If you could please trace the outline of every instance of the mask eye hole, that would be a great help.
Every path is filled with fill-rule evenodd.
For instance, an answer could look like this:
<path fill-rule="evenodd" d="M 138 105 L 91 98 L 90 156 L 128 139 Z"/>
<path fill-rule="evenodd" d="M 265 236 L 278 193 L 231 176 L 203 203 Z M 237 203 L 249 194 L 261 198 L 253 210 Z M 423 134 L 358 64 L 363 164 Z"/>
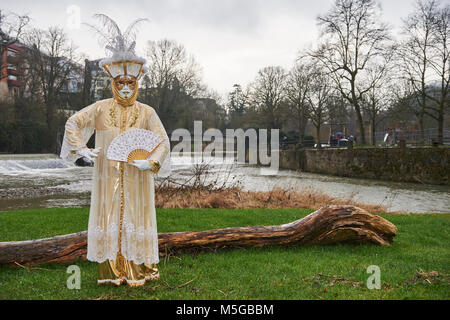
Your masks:
<path fill-rule="evenodd" d="M 129 87 L 129 89 L 134 90 L 136 83 L 135 79 L 129 78 L 119 78 L 115 80 L 115 82 L 116 86 L 121 90 L 125 85 Z"/>

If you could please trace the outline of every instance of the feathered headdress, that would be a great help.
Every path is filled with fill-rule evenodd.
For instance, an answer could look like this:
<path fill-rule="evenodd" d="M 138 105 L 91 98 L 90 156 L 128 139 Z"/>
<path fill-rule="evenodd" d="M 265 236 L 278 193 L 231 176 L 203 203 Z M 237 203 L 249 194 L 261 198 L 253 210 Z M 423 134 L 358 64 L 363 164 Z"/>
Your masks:
<path fill-rule="evenodd" d="M 107 73 L 113 78 L 114 78 L 120 75 L 126 75 L 133 76 L 139 79 L 143 75 L 147 72 L 147 68 L 144 65 L 146 61 L 145 59 L 136 55 L 135 51 L 137 27 L 144 21 L 148 21 L 148 19 L 138 18 L 130 24 L 124 32 L 122 32 L 116 22 L 105 14 L 95 14 L 93 17 L 101 21 L 102 26 L 100 27 L 86 24 L 95 31 L 99 39 L 100 44 L 105 47 L 108 56 L 99 62 L 99 66 L 104 68 Z"/>

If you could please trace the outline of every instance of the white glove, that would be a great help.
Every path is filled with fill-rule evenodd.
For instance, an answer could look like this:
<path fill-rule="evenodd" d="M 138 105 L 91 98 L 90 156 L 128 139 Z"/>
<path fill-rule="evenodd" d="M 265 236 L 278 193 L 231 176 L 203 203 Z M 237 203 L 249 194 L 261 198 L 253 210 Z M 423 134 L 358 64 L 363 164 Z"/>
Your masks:
<path fill-rule="evenodd" d="M 97 148 L 92 150 L 88 148 L 84 148 L 80 150 L 77 151 L 77 154 L 81 156 L 86 159 L 87 162 L 92 163 L 93 163 L 95 158 L 97 157 L 99 152 L 100 152 L 101 147 Z"/>
<path fill-rule="evenodd" d="M 134 162 L 129 164 L 134 166 L 141 170 L 150 170 L 154 172 L 155 172 L 157 166 L 155 161 L 143 160 L 134 160 Z"/>

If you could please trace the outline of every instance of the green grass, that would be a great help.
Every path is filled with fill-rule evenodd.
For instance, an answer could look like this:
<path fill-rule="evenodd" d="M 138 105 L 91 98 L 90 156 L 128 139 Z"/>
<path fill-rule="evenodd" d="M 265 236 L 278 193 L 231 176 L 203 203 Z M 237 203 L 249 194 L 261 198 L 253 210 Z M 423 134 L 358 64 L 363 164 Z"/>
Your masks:
<path fill-rule="evenodd" d="M 159 265 L 161 280 L 137 288 L 100 286 L 96 285 L 97 275 L 97 263 L 85 261 L 74 262 L 81 268 L 81 290 L 70 290 L 66 288 L 67 275 L 66 270 L 70 264 L 46 264 L 27 269 L 0 266 L 0 299 L 312 299 L 450 299 L 450 293 L 450 260 L 449 237 L 450 214 L 408 215 L 394 215 L 384 214 L 383 216 L 398 227 L 399 233 L 391 247 L 379 247 L 371 245 L 341 245 L 286 248 L 278 247 L 237 249 L 212 253 L 205 252 L 197 255 L 183 254 L 167 259 L 161 258 Z M 201 230 L 234 226 L 281 224 L 301 218 L 313 210 L 287 209 L 228 210 L 212 209 L 157 209 L 158 232 Z M 88 208 L 72 208 L 68 209 L 42 209 L 4 212 L 0 213 L 0 241 L 23 240 L 46 237 L 79 231 L 87 229 Z M 381 290 L 369 290 L 365 285 L 368 276 L 366 270 L 369 265 L 378 265 L 381 270 Z M 428 282 L 423 278 L 417 278 L 416 273 L 436 271 L 447 276 L 441 276 Z M 332 285 L 334 275 L 342 280 Z"/>

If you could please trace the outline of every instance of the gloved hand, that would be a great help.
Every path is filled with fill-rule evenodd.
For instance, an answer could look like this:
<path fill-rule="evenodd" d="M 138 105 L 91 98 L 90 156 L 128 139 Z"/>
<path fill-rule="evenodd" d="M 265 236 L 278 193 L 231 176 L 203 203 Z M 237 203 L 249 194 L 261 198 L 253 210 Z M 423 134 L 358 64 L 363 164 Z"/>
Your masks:
<path fill-rule="evenodd" d="M 92 150 L 88 148 L 84 148 L 77 151 L 76 153 L 86 159 L 87 162 L 92 163 L 93 163 L 95 158 L 97 157 L 99 152 L 100 152 L 101 147 L 97 148 Z"/>
<path fill-rule="evenodd" d="M 134 166 L 141 170 L 150 170 L 154 172 L 155 174 L 159 169 L 159 164 L 157 161 L 149 160 L 134 160 L 134 162 L 129 164 Z"/>

